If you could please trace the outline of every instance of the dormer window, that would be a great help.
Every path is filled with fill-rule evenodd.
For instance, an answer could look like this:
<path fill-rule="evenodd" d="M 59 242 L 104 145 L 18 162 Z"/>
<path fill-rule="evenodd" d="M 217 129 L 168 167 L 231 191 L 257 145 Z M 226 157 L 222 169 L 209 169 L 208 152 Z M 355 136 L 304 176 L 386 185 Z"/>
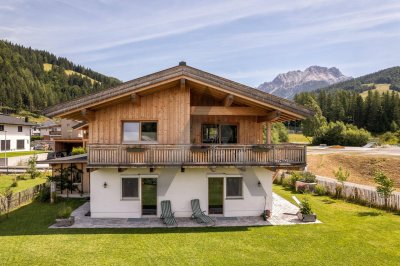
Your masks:
<path fill-rule="evenodd" d="M 157 122 L 148 121 L 150 122 L 145 121 L 147 122 L 124 122 L 123 125 L 123 141 L 124 143 L 147 142 L 156 142 L 157 140 Z"/>

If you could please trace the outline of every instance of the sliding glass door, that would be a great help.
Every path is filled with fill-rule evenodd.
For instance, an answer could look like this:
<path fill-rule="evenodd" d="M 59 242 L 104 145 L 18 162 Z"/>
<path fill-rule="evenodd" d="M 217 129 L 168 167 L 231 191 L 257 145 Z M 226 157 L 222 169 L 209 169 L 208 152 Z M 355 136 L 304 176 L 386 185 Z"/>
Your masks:
<path fill-rule="evenodd" d="M 142 215 L 157 215 L 157 178 L 142 178 L 141 194 L 142 204 Z"/>

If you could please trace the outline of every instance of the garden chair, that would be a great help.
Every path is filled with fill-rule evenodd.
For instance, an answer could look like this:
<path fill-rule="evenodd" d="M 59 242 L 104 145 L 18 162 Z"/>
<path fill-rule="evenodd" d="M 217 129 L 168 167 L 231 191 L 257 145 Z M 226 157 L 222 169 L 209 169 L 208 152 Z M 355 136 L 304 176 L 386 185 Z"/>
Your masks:
<path fill-rule="evenodd" d="M 160 218 L 164 221 L 162 222 L 168 226 L 176 225 L 177 227 L 177 223 L 175 219 L 174 214 L 171 209 L 171 204 L 170 200 L 164 200 L 166 201 L 161 201 L 161 209 L 162 213 Z"/>
<path fill-rule="evenodd" d="M 201 210 L 200 206 L 199 199 L 195 199 L 191 200 L 191 205 L 193 213 L 192 215 L 192 219 L 197 219 L 195 220 L 199 223 L 203 223 L 208 224 L 213 223 L 213 225 L 215 225 L 215 221 L 205 214 L 205 212 Z"/>

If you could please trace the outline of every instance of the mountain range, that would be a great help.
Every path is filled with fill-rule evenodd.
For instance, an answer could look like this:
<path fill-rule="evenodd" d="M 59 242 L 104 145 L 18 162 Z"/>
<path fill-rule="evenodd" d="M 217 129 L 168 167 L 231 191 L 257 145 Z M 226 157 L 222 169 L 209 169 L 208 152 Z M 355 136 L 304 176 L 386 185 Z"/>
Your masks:
<path fill-rule="evenodd" d="M 258 86 L 258 89 L 284 98 L 291 99 L 298 93 L 302 92 L 313 91 L 336 83 L 346 81 L 352 79 L 352 77 L 344 76 L 338 68 L 334 67 L 329 68 L 320 66 L 311 66 L 302 71 L 301 70 L 289 71 L 289 72 L 280 74 L 274 78 L 271 82 L 266 82 Z"/>

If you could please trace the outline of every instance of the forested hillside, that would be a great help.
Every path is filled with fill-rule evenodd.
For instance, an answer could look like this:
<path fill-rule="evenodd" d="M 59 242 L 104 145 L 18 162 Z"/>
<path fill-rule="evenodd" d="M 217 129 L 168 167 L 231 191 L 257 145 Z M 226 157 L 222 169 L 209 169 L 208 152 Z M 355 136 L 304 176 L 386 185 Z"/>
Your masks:
<path fill-rule="evenodd" d="M 366 75 L 357 78 L 342 82 L 337 83 L 323 88 L 315 91 L 317 92 L 324 91 L 340 90 L 338 89 L 346 90 L 350 90 L 355 91 L 360 93 L 364 91 L 372 89 L 373 84 L 390 84 L 390 90 L 400 91 L 400 67 L 394 67 L 386 69 Z"/>
<path fill-rule="evenodd" d="M 0 40 L 0 106 L 4 106 L 19 110 L 25 109 L 34 112 L 38 112 L 51 105 L 68 100 L 93 92 L 101 90 L 119 84 L 119 80 L 101 74 L 73 63 L 65 58 L 55 56 L 55 55 L 45 51 L 36 50 L 13 44 L 9 42 Z"/>

